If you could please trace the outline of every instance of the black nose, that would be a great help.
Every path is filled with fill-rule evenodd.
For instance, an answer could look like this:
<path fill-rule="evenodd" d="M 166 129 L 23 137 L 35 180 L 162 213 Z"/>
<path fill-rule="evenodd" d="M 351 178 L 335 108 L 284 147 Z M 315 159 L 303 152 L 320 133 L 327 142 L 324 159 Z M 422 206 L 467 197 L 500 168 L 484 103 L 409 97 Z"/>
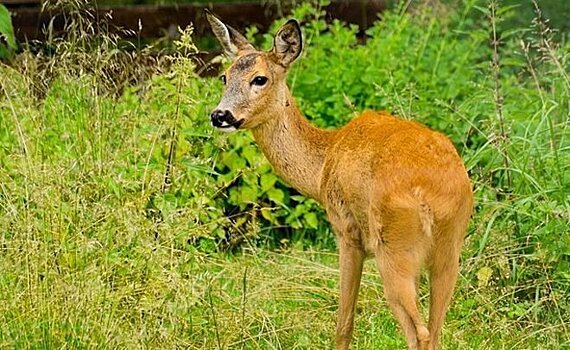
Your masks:
<path fill-rule="evenodd" d="M 228 126 L 233 123 L 235 119 L 230 111 L 226 110 L 214 110 L 210 116 L 212 125 L 215 127 L 224 127 Z"/>

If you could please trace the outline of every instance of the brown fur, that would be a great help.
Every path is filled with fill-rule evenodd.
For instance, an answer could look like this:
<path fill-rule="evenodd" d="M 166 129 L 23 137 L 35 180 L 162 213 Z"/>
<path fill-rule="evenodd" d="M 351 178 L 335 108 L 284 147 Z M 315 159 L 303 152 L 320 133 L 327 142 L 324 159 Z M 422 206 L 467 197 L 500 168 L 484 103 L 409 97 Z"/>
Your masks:
<path fill-rule="evenodd" d="M 218 108 L 230 111 L 236 119 L 243 120 L 242 127 L 251 130 L 255 139 L 278 174 L 299 191 L 317 200 L 325 207 L 331 224 L 337 234 L 340 253 L 340 303 L 337 322 L 336 349 L 348 349 L 352 334 L 354 313 L 364 258 L 373 256 L 383 279 L 387 302 L 403 330 L 409 349 L 436 349 L 441 328 L 457 277 L 460 251 L 473 205 L 471 184 L 461 160 L 452 144 L 445 136 L 415 122 L 402 120 L 381 112 L 365 112 L 338 130 L 332 131 L 315 128 L 301 115 L 286 85 L 286 70 L 301 50 L 301 39 L 298 25 L 290 20 L 276 35 L 276 49 L 268 53 L 253 51 L 250 46 L 233 53 L 236 58 L 226 73 L 227 87 Z M 423 323 L 417 305 L 417 282 L 421 266 L 426 264 L 430 275 L 430 314 L 428 327 Z M 251 85 L 254 76 L 266 76 L 269 82 L 262 87 Z M 288 50 L 287 45 L 299 45 Z"/>

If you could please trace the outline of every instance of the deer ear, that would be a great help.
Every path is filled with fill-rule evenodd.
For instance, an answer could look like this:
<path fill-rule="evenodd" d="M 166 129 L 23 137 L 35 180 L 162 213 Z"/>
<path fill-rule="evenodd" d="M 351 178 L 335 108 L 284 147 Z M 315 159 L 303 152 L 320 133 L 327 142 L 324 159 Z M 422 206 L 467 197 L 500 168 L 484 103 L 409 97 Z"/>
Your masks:
<path fill-rule="evenodd" d="M 250 49 L 254 49 L 254 47 L 248 42 L 246 38 L 233 28 L 225 24 L 217 17 L 207 9 L 205 9 L 206 17 L 211 27 L 214 34 L 222 46 L 225 55 L 231 58 L 235 57 L 239 51 Z"/>
<path fill-rule="evenodd" d="M 289 19 L 278 31 L 274 38 L 274 46 L 272 51 L 274 59 L 277 63 L 287 68 L 300 54 L 302 50 L 302 35 L 299 23 L 294 19 Z"/>

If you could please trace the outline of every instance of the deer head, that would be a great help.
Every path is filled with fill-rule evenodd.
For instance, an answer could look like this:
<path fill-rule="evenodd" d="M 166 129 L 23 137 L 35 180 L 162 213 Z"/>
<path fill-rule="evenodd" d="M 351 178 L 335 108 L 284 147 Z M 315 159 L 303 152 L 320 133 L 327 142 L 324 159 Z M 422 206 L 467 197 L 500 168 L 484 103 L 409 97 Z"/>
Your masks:
<path fill-rule="evenodd" d="M 240 128 L 247 129 L 253 129 L 278 116 L 273 107 L 278 106 L 285 106 L 289 104 L 290 95 L 286 83 L 286 74 L 291 63 L 300 55 L 302 48 L 302 36 L 299 24 L 296 20 L 292 19 L 286 22 L 275 35 L 273 48 L 267 52 L 257 50 L 237 31 L 224 23 L 207 10 L 206 15 L 214 33 L 222 46 L 225 55 L 232 59 L 231 65 L 226 69 L 221 78 L 225 86 L 222 98 L 210 116 L 212 125 L 220 130 L 228 132 L 234 131 Z"/>

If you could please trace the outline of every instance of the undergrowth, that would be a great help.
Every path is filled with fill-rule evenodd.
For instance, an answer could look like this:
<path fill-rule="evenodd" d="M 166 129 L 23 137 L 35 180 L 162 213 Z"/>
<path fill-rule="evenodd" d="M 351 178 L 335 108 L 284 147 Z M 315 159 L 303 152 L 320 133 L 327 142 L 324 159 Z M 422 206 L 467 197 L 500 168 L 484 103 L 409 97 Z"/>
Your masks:
<path fill-rule="evenodd" d="M 52 39 L 42 51 L 31 46 L 0 66 L 0 293 L 0 347 L 17 348 L 141 348 L 331 348 L 338 291 L 334 237 L 318 205 L 287 187 L 279 180 L 246 131 L 226 136 L 211 130 L 207 117 L 222 89 L 219 80 L 196 78 L 191 28 L 181 31 L 176 54 L 166 56 L 125 44 L 92 18 L 80 0 L 51 2 L 56 6 L 71 5 L 66 37 Z M 448 5 L 390 9 L 360 37 L 358 28 L 335 21 L 327 25 L 319 8 L 302 4 L 293 14 L 302 21 L 307 46 L 290 75 L 290 86 L 307 118 L 325 128 L 339 127 L 364 109 L 384 109 L 407 119 L 415 119 L 450 136 L 467 165 L 476 193 L 476 208 L 463 253 L 461 276 L 444 331 L 445 349 L 552 349 L 569 347 L 570 249 L 569 146 L 570 86 L 568 64 L 569 45 L 563 33 L 554 34 L 539 6 L 534 7 L 534 20 L 521 27 L 511 26 L 518 8 L 472 0 L 461 1 L 456 7 Z M 381 284 L 372 265 L 367 265 L 358 311 L 355 344 L 357 349 L 404 348 L 403 339 L 383 302 Z M 253 27 L 247 34 L 262 47 L 269 48 L 277 22 L 270 33 L 260 36 Z"/>

